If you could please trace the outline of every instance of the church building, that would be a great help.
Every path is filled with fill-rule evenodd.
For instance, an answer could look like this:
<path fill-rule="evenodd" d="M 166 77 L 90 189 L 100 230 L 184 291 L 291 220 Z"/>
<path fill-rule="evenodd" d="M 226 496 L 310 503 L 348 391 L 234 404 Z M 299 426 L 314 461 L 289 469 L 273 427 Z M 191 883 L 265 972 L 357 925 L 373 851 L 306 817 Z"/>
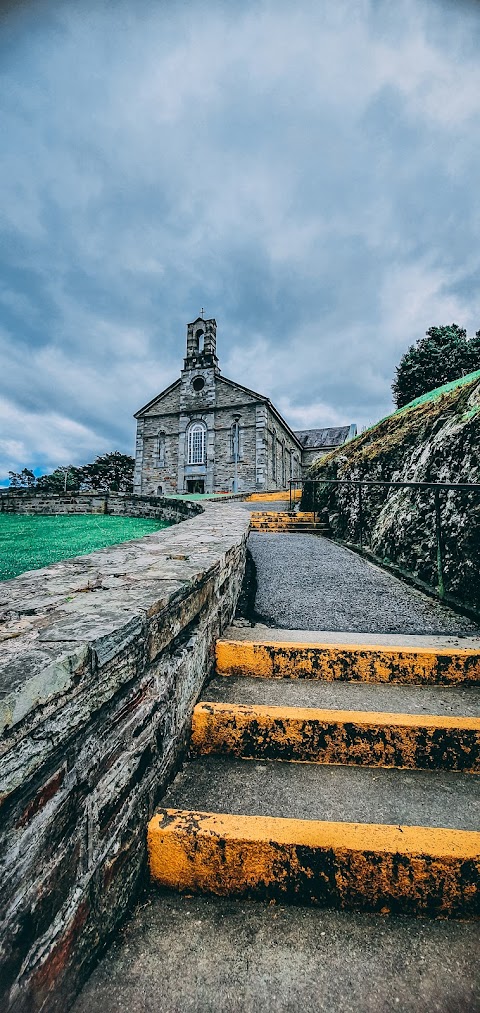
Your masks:
<path fill-rule="evenodd" d="M 289 479 L 300 479 L 314 460 L 356 435 L 356 425 L 294 432 L 267 397 L 221 375 L 216 352 L 216 320 L 199 318 L 187 325 L 187 342 L 186 355 L 180 377 L 135 414 L 137 428 L 134 490 L 137 495 L 165 495 L 178 493 L 244 492 L 282 490 L 288 488 Z"/>

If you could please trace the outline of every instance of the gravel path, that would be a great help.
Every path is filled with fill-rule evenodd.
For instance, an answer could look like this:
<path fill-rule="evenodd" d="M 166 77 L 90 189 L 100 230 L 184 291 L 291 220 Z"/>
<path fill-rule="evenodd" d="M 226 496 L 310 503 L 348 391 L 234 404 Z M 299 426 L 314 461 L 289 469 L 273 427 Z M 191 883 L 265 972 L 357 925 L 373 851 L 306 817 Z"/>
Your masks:
<path fill-rule="evenodd" d="M 258 586 L 255 602 L 256 612 L 272 625 L 287 629 L 304 629 L 377 633 L 444 634 L 468 635 L 479 630 L 473 621 L 459 615 L 348 550 L 321 536 L 304 534 L 268 534 L 252 533 L 249 538 L 249 547 L 256 565 Z"/>

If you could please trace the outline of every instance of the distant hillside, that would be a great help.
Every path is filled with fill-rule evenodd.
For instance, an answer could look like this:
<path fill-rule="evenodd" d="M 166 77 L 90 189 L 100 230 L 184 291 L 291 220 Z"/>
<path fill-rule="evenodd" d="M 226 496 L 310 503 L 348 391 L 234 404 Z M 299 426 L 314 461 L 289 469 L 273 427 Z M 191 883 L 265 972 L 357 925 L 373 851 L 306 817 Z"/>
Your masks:
<path fill-rule="evenodd" d="M 456 482 L 480 483 L 480 370 L 433 390 L 398 410 L 313 466 L 308 477 L 315 479 L 323 478 L 426 482 Z M 432 494 L 422 490 L 387 489 L 379 487 L 372 490 L 363 488 L 363 500 L 366 542 L 378 556 L 392 561 L 413 573 L 428 584 L 436 584 L 436 552 L 434 502 Z M 441 494 L 444 540 L 446 589 L 452 594 L 480 607 L 480 494 L 450 491 Z M 328 510 L 334 536 L 353 543 L 358 537 L 358 490 L 340 486 L 324 487 L 319 504 Z"/>

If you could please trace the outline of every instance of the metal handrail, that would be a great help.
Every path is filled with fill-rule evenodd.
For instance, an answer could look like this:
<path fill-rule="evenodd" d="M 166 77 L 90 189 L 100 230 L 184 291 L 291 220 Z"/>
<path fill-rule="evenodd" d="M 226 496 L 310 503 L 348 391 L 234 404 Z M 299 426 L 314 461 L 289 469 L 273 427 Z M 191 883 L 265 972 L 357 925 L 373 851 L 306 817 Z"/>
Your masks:
<path fill-rule="evenodd" d="M 377 561 L 392 568 L 424 589 L 437 594 L 440 599 L 448 601 L 452 605 L 478 617 L 479 613 L 471 608 L 468 603 L 460 601 L 446 591 L 444 576 L 444 552 L 440 494 L 449 490 L 475 492 L 480 494 L 480 483 L 417 482 L 413 481 L 398 481 L 359 479 L 324 479 L 300 479 L 290 480 L 290 510 L 293 510 L 293 495 L 295 490 L 299 488 L 303 489 L 317 486 L 338 485 L 349 486 L 358 488 L 358 543 L 347 543 L 354 546 L 358 544 L 360 551 L 365 552 L 364 539 L 364 522 L 362 488 L 378 486 L 392 488 L 415 488 L 433 491 L 434 499 L 436 550 L 437 586 L 428 585 L 409 571 L 405 571 L 397 565 L 378 558 L 369 548 L 366 553 Z M 314 510 L 316 505 L 314 500 Z"/>
<path fill-rule="evenodd" d="M 290 480 L 290 496 L 292 492 L 292 487 L 310 485 L 340 484 L 347 485 L 382 485 L 398 487 L 417 487 L 447 489 L 451 488 L 460 489 L 480 490 L 480 483 L 436 483 L 405 481 L 405 482 L 381 480 L 325 479 L 312 480 L 308 479 Z"/>

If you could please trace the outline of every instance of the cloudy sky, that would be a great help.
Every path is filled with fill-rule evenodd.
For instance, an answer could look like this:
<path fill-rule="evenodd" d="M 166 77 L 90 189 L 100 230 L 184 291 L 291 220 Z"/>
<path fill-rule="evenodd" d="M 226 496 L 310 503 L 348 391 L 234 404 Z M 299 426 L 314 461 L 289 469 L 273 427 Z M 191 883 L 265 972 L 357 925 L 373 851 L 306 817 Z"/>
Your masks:
<path fill-rule="evenodd" d="M 399 355 L 431 325 L 456 321 L 472 333 L 480 327 L 480 3 L 457 0 L 201 0 L 39 0 L 0 8 L 0 174 L 2 226 L 0 288 L 0 482 L 23 465 L 46 471 L 60 464 L 81 463 L 111 449 L 133 452 L 133 412 L 179 375 L 187 323 L 201 311 L 217 319 L 219 361 L 224 374 L 269 395 L 294 428 L 355 422 L 362 427 L 391 411 L 390 385 Z"/>

